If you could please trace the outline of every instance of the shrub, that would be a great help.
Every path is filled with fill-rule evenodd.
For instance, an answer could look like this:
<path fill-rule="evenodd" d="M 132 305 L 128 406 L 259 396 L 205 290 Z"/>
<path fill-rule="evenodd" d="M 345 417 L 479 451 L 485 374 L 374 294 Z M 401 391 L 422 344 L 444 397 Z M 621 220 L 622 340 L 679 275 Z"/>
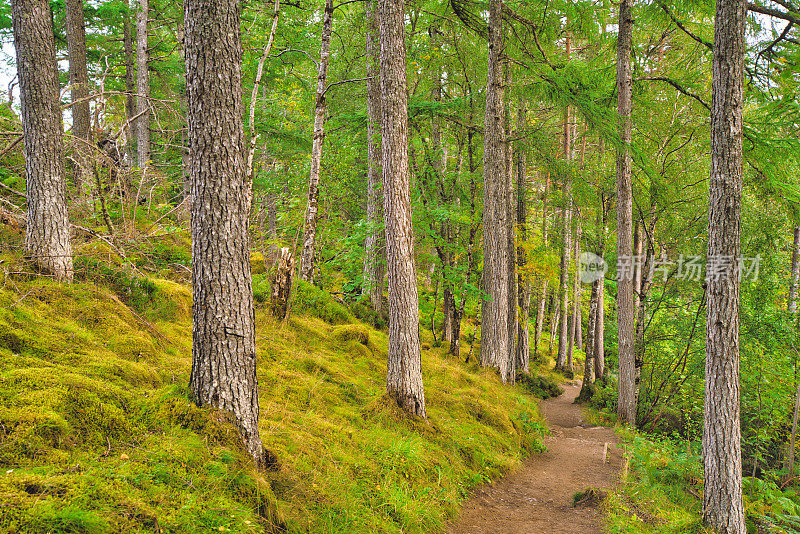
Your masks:
<path fill-rule="evenodd" d="M 522 373 L 518 373 L 516 377 L 516 383 L 529 393 L 542 399 L 546 399 L 559 396 L 565 392 L 555 381 L 548 377 L 540 375 L 529 375 Z"/>

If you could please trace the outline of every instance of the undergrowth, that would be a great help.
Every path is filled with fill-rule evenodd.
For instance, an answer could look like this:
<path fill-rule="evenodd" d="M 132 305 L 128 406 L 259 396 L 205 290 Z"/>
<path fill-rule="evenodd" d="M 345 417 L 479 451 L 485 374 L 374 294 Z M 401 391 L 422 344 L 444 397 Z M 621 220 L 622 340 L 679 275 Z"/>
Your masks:
<path fill-rule="evenodd" d="M 699 444 L 663 438 L 648 437 L 623 431 L 627 442 L 628 470 L 621 486 L 611 494 L 606 502 L 609 532 L 631 534 L 713 534 L 702 522 L 703 475 Z M 795 488 L 782 490 L 775 479 L 744 477 L 743 489 L 748 534 L 800 534 L 800 495 Z"/>
<path fill-rule="evenodd" d="M 534 398 L 521 388 L 501 386 L 494 372 L 447 358 L 445 347 L 424 351 L 422 361 L 429 421 L 407 419 L 384 395 L 387 334 L 355 321 L 346 308 L 312 286 L 300 287 L 288 326 L 273 321 L 260 306 L 256 313 L 262 438 L 277 460 L 274 471 L 258 472 L 239 448 L 235 430 L 215 412 L 198 408 L 188 401 L 187 386 L 191 363 L 191 289 L 178 283 L 142 275 L 134 266 L 84 259 L 80 278 L 72 286 L 7 273 L 0 284 L 0 531 L 9 533 L 124 532 L 181 533 L 208 532 L 440 532 L 471 488 L 501 476 L 524 456 L 542 449 L 542 425 Z M 181 258 L 166 251 L 161 261 L 180 264 Z M 6 253 L 4 266 L 19 261 Z"/>

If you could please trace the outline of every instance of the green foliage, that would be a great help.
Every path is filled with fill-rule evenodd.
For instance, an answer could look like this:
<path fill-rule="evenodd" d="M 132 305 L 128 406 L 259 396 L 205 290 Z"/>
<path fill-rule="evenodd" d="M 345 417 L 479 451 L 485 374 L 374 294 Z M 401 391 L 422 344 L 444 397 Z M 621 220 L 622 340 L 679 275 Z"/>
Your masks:
<path fill-rule="evenodd" d="M 517 373 L 516 378 L 516 383 L 526 391 L 535 396 L 541 399 L 546 399 L 560 396 L 564 391 L 553 379 L 548 376 L 535 374 L 531 375 L 523 373 Z"/>
<path fill-rule="evenodd" d="M 313 285 L 299 279 L 293 288 L 292 305 L 293 313 L 319 318 L 331 324 L 340 324 L 354 321 L 353 316 L 345 306 L 335 301 L 329 293 Z"/>
<path fill-rule="evenodd" d="M 648 438 L 635 434 L 627 436 L 629 467 L 627 481 L 609 498 L 609 532 L 637 534 L 682 534 L 688 532 L 702 534 L 710 532 L 701 524 L 703 484 L 702 464 L 697 443 L 677 440 Z M 745 510 L 749 534 L 777 533 L 792 534 L 799 531 L 800 495 L 796 488 L 781 489 L 774 479 L 745 477 L 743 483 Z"/>
<path fill-rule="evenodd" d="M 262 437 L 277 460 L 275 471 L 259 473 L 241 449 L 237 432 L 226 414 L 192 404 L 187 387 L 191 361 L 190 291 L 182 285 L 153 278 L 156 294 L 172 302 L 173 315 L 152 312 L 149 304 L 138 315 L 108 288 L 82 281 L 68 286 L 45 281 L 8 281 L 0 290 L 0 468 L 0 531 L 12 533 L 161 531 L 179 533 L 208 532 L 426 532 L 441 530 L 474 485 L 497 479 L 526 455 L 542 449 L 543 426 L 534 401 L 523 389 L 502 387 L 492 372 L 449 360 L 443 349 L 424 352 L 423 363 L 429 420 L 411 420 L 384 394 L 386 334 L 361 324 L 332 325 L 312 315 L 294 314 L 287 327 L 262 310 L 256 310 Z M 347 318 L 342 311 L 330 312 L 334 301 L 309 285 L 302 294 L 328 318 Z"/>

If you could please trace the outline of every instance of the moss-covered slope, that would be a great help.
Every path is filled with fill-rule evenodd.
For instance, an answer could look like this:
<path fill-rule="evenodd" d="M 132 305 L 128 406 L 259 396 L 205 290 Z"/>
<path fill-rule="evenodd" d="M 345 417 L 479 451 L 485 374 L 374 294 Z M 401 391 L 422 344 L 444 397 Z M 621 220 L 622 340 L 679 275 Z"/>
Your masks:
<path fill-rule="evenodd" d="M 237 447 L 236 432 L 219 416 L 190 404 L 186 389 L 191 360 L 190 289 L 173 282 L 124 276 L 99 286 L 85 281 L 70 286 L 6 275 L 0 288 L 0 533 L 73 532 L 348 532 L 436 532 L 453 515 L 466 492 L 478 483 L 497 478 L 527 454 L 541 447 L 541 431 L 535 401 L 521 389 L 501 386 L 493 373 L 447 359 L 443 348 L 423 352 L 423 369 L 430 421 L 407 420 L 384 396 L 386 335 L 360 323 L 332 325 L 312 316 L 298 316 L 282 326 L 259 309 L 257 316 L 262 437 L 276 460 L 271 472 L 257 472 Z M 308 302 L 329 312 L 335 302 Z"/>

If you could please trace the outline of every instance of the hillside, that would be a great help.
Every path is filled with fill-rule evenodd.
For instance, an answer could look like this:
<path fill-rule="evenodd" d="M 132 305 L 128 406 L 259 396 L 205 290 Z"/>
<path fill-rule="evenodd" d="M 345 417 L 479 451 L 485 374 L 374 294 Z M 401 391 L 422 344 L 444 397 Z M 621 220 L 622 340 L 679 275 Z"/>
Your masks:
<path fill-rule="evenodd" d="M 275 322 L 263 308 L 256 311 L 262 436 L 275 461 L 268 472 L 257 472 L 238 447 L 235 429 L 222 416 L 189 403 L 187 387 L 191 363 L 191 289 L 171 280 L 143 278 L 97 265 L 72 286 L 26 276 L 18 257 L 5 254 L 0 301 L 0 531 L 9 533 L 108 532 L 418 532 L 440 532 L 472 486 L 498 477 L 540 447 L 543 430 L 534 398 L 519 387 L 501 387 L 493 371 L 447 359 L 444 347 L 424 350 L 422 357 L 429 421 L 410 420 L 384 399 L 386 334 L 354 319 L 348 310 L 325 295 L 298 296 L 299 307 L 313 303 L 325 316 L 347 320 L 341 325 L 324 322 L 310 307 L 284 325 Z"/>

